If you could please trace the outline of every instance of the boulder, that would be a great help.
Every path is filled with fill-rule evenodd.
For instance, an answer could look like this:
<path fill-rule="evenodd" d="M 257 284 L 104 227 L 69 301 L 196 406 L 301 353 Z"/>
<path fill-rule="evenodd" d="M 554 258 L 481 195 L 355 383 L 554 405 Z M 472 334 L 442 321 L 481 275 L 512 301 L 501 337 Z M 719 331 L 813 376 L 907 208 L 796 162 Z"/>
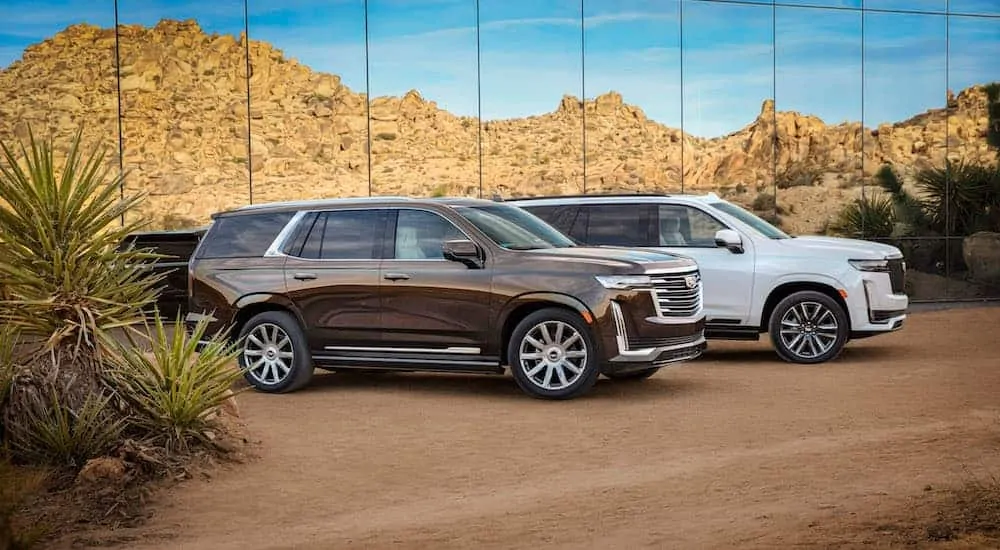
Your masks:
<path fill-rule="evenodd" d="M 1000 284 L 1000 233 L 983 231 L 966 237 L 963 241 L 963 258 L 969 271 L 969 278 L 976 282 L 996 284 Z"/>

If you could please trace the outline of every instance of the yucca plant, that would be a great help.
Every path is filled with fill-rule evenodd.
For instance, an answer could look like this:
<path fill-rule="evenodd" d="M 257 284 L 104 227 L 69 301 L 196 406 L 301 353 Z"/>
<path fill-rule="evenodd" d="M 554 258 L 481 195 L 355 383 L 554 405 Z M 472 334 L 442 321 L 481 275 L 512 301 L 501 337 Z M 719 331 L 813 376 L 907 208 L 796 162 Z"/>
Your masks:
<path fill-rule="evenodd" d="M 160 256 L 141 250 L 118 250 L 126 236 L 144 226 L 140 221 L 125 222 L 125 213 L 139 204 L 141 196 L 120 197 L 124 175 L 110 172 L 101 152 L 95 150 L 85 155 L 81 147 L 81 131 L 77 132 L 62 165 L 56 166 L 53 142 L 37 140 L 30 130 L 28 140 L 15 146 L 0 141 L 0 283 L 6 295 L 0 305 L 0 321 L 16 326 L 26 334 L 45 338 L 48 348 L 77 353 L 95 350 L 100 332 L 134 324 L 142 319 L 142 308 L 155 301 L 159 277 L 144 267 Z"/>
<path fill-rule="evenodd" d="M 12 456 L 23 463 L 48 465 L 73 469 L 81 468 L 87 460 L 105 455 L 116 448 L 125 425 L 125 417 L 109 407 L 111 400 L 104 392 L 88 394 L 78 407 L 68 406 L 62 400 L 71 399 L 74 393 L 51 388 L 48 396 L 37 393 L 29 393 L 30 398 L 19 401 L 18 422 L 8 425 L 5 435 L 5 441 Z"/>
<path fill-rule="evenodd" d="M 111 342 L 114 352 L 108 356 L 110 367 L 106 373 L 109 384 L 127 403 L 133 415 L 132 424 L 149 441 L 172 451 L 185 451 L 193 441 L 207 444 L 211 442 L 207 432 L 213 427 L 212 416 L 233 395 L 232 386 L 243 374 L 236 366 L 237 348 L 225 338 L 206 337 L 207 322 L 198 322 L 187 333 L 185 323 L 178 318 L 168 325 L 158 313 L 152 316 L 152 328 L 147 321 L 145 342 L 129 333 L 124 341 Z M 197 348 L 200 341 L 204 343 L 202 350 Z"/>
<path fill-rule="evenodd" d="M 845 237 L 866 239 L 875 238 L 887 238 L 893 236 L 895 225 L 894 207 L 892 198 L 888 196 L 872 194 L 862 198 L 857 198 L 843 208 L 829 228 L 834 233 Z"/>
<path fill-rule="evenodd" d="M 915 174 L 915 183 L 923 196 L 921 203 L 931 228 L 941 234 L 966 235 L 987 227 L 990 215 L 992 194 L 996 172 L 996 167 L 958 161 L 948 160 L 943 168 L 934 167 L 921 170 Z"/>

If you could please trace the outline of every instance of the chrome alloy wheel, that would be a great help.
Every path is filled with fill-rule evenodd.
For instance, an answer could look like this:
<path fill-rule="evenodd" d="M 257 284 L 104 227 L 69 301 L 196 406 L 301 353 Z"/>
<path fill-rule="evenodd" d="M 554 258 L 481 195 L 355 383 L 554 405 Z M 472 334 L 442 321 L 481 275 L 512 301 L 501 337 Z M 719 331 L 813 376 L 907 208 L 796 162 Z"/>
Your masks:
<path fill-rule="evenodd" d="M 813 301 L 805 301 L 796 304 L 789 308 L 781 318 L 780 338 L 783 345 L 789 352 L 803 359 L 811 359 L 825 354 L 831 350 L 836 343 L 838 338 L 839 327 L 836 315 L 824 305 Z"/>
<path fill-rule="evenodd" d="M 244 365 L 252 378 L 262 384 L 270 386 L 280 383 L 286 378 L 291 371 L 294 357 L 294 352 L 290 338 L 282 328 L 273 323 L 262 323 L 256 327 L 245 337 L 243 349 Z"/>
<path fill-rule="evenodd" d="M 523 337 L 519 347 L 519 366 L 533 384 L 545 390 L 556 391 L 569 387 L 577 381 L 584 373 L 588 352 L 585 340 L 576 329 L 563 321 L 551 320 L 537 324 Z"/>

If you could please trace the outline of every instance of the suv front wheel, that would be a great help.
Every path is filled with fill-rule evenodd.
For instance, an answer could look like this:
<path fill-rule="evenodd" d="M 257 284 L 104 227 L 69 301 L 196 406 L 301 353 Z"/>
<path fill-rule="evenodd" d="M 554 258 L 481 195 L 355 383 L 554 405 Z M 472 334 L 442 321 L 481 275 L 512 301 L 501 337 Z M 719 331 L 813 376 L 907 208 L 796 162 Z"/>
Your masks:
<path fill-rule="evenodd" d="M 781 358 L 788 362 L 804 364 L 814 364 L 829 361 L 838 356 L 849 338 L 849 322 L 846 313 L 839 303 L 826 294 L 815 291 L 800 291 L 787 296 L 778 303 L 770 317 L 768 330 L 772 344 Z"/>
<path fill-rule="evenodd" d="M 267 311 L 254 316 L 242 327 L 239 338 L 240 346 L 239 365 L 246 379 L 255 389 L 269 393 L 286 393 L 300 389 L 309 383 L 314 372 L 314 368 L 306 339 L 296 319 L 289 313 L 282 311 Z"/>
<path fill-rule="evenodd" d="M 508 354 L 514 379 L 522 390 L 533 397 L 549 399 L 567 399 L 579 396 L 591 389 L 596 382 L 599 372 L 599 360 L 597 347 L 589 328 L 577 314 L 560 308 L 547 308 L 532 313 L 519 322 L 512 334 L 508 347 Z"/>

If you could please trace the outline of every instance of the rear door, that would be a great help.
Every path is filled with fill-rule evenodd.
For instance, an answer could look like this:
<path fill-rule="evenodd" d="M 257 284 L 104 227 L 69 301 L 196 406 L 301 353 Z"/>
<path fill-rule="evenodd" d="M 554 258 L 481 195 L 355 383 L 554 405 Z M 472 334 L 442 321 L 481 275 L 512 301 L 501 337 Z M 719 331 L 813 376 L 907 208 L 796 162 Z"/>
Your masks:
<path fill-rule="evenodd" d="M 285 278 L 288 295 L 302 314 L 310 346 L 315 355 L 344 347 L 360 347 L 378 345 L 381 341 L 380 323 L 379 272 L 388 210 L 379 208 L 350 208 L 307 213 L 286 251 Z"/>

